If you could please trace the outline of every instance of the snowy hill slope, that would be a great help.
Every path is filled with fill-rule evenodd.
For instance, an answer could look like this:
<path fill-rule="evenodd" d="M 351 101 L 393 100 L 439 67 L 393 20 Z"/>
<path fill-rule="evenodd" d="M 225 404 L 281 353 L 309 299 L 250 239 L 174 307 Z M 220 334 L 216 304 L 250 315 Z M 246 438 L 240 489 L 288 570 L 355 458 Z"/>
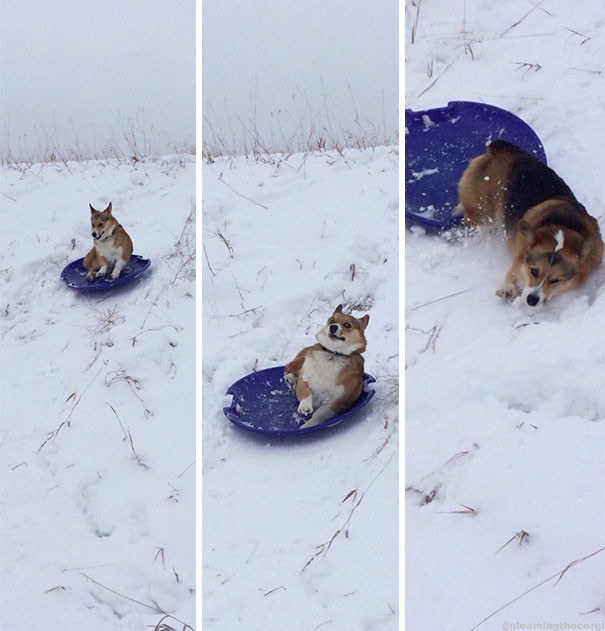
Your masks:
<path fill-rule="evenodd" d="M 450 239 L 406 231 L 406 553 L 407 623 L 409 629 L 538 628 L 538 624 L 605 624 L 604 553 L 605 477 L 605 275 L 602 266 L 581 290 L 557 299 L 539 310 L 504 303 L 494 295 L 510 262 L 503 243 L 493 235 Z M 450 2 L 445 12 L 442 3 L 420 0 L 406 4 L 406 107 L 416 110 L 443 106 L 452 100 L 479 100 L 508 109 L 528 122 L 542 139 L 550 165 L 563 176 L 605 232 L 600 131 L 605 117 L 602 82 L 605 23 L 598 5 L 549 2 Z M 558 574 L 572 561 L 589 557 L 568 570 L 555 586 Z"/>
<path fill-rule="evenodd" d="M 111 630 L 152 628 L 168 613 L 165 623 L 182 629 L 182 623 L 195 624 L 195 378 L 194 263 L 195 203 L 194 158 L 174 156 L 131 164 L 104 162 L 35 165 L 2 170 L 0 275 L 1 391 L 0 452 L 0 574 L 3 587 L 0 598 L 0 628 L 13 631 L 41 628 Z M 112 200 L 115 214 L 134 240 L 134 251 L 152 259 L 152 268 L 133 285 L 113 293 L 80 295 L 67 288 L 58 277 L 66 263 L 85 254 L 91 245 L 88 203 L 101 206 Z"/>
<path fill-rule="evenodd" d="M 305 631 L 316 628 L 353 631 L 371 629 L 390 631 L 397 628 L 397 522 L 398 218 L 398 157 L 395 149 L 380 147 L 373 150 L 302 154 L 267 161 L 223 160 L 204 165 L 203 420 L 203 599 L 205 628 L 222 631 L 240 628 L 250 631 Z M 340 302 L 357 314 L 370 313 L 366 370 L 377 378 L 375 397 L 358 415 L 334 429 L 296 439 L 267 440 L 230 425 L 221 410 L 231 399 L 223 394 L 234 381 L 253 370 L 285 364 L 303 347 L 314 343 L 314 334 Z"/>

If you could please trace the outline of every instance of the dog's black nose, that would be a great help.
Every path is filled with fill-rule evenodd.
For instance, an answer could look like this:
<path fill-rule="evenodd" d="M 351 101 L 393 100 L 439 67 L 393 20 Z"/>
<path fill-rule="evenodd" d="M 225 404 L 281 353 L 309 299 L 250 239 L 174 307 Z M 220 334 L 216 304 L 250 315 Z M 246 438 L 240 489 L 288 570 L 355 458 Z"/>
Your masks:
<path fill-rule="evenodd" d="M 330 327 L 330 333 L 334 334 L 337 333 L 338 329 L 338 325 L 334 324 L 331 324 Z"/>
<path fill-rule="evenodd" d="M 539 303 L 540 299 L 538 295 L 534 294 L 529 294 L 527 297 L 527 301 L 528 305 L 532 306 L 532 307 L 537 305 Z"/>
<path fill-rule="evenodd" d="M 97 233 L 93 231 L 92 234 L 91 232 L 93 238 L 96 238 L 97 234 Z"/>

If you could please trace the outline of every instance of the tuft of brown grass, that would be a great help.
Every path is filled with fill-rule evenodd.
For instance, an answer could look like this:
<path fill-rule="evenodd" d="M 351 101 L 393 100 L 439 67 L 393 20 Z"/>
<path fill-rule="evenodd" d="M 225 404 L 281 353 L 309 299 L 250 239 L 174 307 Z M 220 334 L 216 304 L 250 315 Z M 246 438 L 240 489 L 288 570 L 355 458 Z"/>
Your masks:
<path fill-rule="evenodd" d="M 121 382 L 126 384 L 129 388 L 131 392 L 143 407 L 145 416 L 153 416 L 153 412 L 149 409 L 147 407 L 144 400 L 137 392 L 143 389 L 143 387 L 139 380 L 132 376 L 127 374 L 125 370 L 118 370 L 107 373 L 105 380 L 105 385 L 108 387 Z"/>
<path fill-rule="evenodd" d="M 174 273 L 171 284 L 175 285 L 185 281 L 191 281 L 195 279 L 196 245 L 195 231 L 196 219 L 196 203 L 194 198 L 191 203 L 191 208 L 178 238 L 168 255 L 162 258 Z"/>

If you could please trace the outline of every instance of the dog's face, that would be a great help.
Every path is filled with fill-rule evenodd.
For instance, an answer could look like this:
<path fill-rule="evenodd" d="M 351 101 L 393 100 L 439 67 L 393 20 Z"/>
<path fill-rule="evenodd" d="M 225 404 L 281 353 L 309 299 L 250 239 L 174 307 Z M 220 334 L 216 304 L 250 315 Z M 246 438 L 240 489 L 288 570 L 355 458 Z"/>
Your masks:
<path fill-rule="evenodd" d="M 116 222 L 112 215 L 112 203 L 110 202 L 106 209 L 102 211 L 95 210 L 89 203 L 89 205 L 91 212 L 91 234 L 94 239 L 101 240 L 110 236 L 113 232 Z"/>
<path fill-rule="evenodd" d="M 325 325 L 316 335 L 317 341 L 325 348 L 333 352 L 348 355 L 354 352 L 363 353 L 366 348 L 366 341 L 364 332 L 369 322 L 369 314 L 359 319 L 352 316 L 343 314 L 342 309 L 342 305 L 339 305 L 334 312 Z"/>
<path fill-rule="evenodd" d="M 534 231 L 526 222 L 520 221 L 519 229 L 527 241 L 528 250 L 520 271 L 525 283 L 522 293 L 522 300 L 531 306 L 536 306 L 567 290 L 576 288 L 578 281 L 578 267 L 582 245 L 578 235 L 561 229 L 554 232 L 546 227 Z"/>

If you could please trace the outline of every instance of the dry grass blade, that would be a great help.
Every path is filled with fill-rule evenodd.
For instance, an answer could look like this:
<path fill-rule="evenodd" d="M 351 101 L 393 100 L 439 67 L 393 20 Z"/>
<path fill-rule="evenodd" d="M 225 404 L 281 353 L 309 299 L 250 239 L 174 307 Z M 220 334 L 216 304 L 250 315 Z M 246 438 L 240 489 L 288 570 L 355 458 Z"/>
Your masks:
<path fill-rule="evenodd" d="M 178 631 L 175 628 L 165 623 L 165 619 L 166 620 L 173 617 L 167 614 L 162 617 L 154 627 L 152 631 Z M 193 627 L 183 622 L 183 626 L 180 631 L 187 631 L 188 628 L 192 631 L 195 631 Z"/>
<path fill-rule="evenodd" d="M 541 7 L 544 0 L 542 0 L 537 4 L 533 5 L 531 9 L 519 19 L 515 22 L 502 33 L 499 37 L 503 37 L 507 33 L 515 28 L 523 22 L 532 12 Z"/>
<path fill-rule="evenodd" d="M 122 423 L 120 418 L 115 409 L 110 403 L 106 402 L 106 403 L 110 408 L 118 421 L 124 435 L 124 440 L 126 440 L 130 446 L 132 452 L 134 456 L 137 463 L 141 466 L 148 469 L 149 468 L 141 459 L 138 455 L 135 449 L 132 437 L 130 431 L 125 429 Z M 163 557 L 163 549 L 162 551 L 162 559 Z"/>
<path fill-rule="evenodd" d="M 460 295 L 466 293 L 470 291 L 475 288 L 468 288 L 463 290 L 434 299 L 411 308 L 409 312 L 415 311 L 429 305 Z"/>
<path fill-rule="evenodd" d="M 240 193 L 235 189 L 231 185 L 224 181 L 222 172 L 217 179 L 227 186 L 232 192 L 246 200 L 268 211 L 268 207 Z"/>
<path fill-rule="evenodd" d="M 513 599 L 509 601 L 483 619 L 468 631 L 473 631 L 487 621 L 512 604 L 543 585 L 557 578 L 556 585 L 565 573 L 572 567 L 579 564 L 588 559 L 597 555 L 605 550 L 605 545 L 592 553 L 569 563 L 564 569 L 545 579 L 536 585 L 532 587 Z"/>
<path fill-rule="evenodd" d="M 412 22 L 411 32 L 410 43 L 413 44 L 415 43 L 418 26 L 419 19 L 422 0 L 418 0 L 416 7 L 416 11 L 413 23 Z"/>
<path fill-rule="evenodd" d="M 287 591 L 287 588 L 283 585 L 281 585 L 267 592 L 263 595 L 265 597 L 277 591 L 282 589 L 286 591 Z"/>
<path fill-rule="evenodd" d="M 448 64 L 444 68 L 427 87 L 418 94 L 418 98 L 422 96 L 432 88 L 438 81 L 453 65 L 463 54 L 466 54 L 464 49 Z"/>
<path fill-rule="evenodd" d="M 183 631 L 187 629 L 191 629 L 191 631 L 195 631 L 194 628 L 181 620 L 163 610 L 158 605 L 150 605 L 141 601 L 120 593 L 85 574 L 80 571 L 80 575 L 97 586 L 119 597 L 134 603 L 151 610 L 158 614 L 163 616 L 156 626 L 159 629 L 164 620 L 171 619 L 183 626 Z"/>
<path fill-rule="evenodd" d="M 229 258 L 233 259 L 234 257 L 234 250 L 229 240 L 225 237 L 218 227 L 215 231 L 216 236 L 223 242 L 227 249 L 229 254 Z"/>
<path fill-rule="evenodd" d="M 156 561 L 159 557 L 161 560 L 163 569 L 165 569 L 165 562 L 164 549 L 163 547 L 159 547 L 158 546 L 156 555 L 154 557 L 154 561 Z"/>
<path fill-rule="evenodd" d="M 586 615 L 599 612 L 600 611 L 601 611 L 600 607 L 598 607 L 586 612 L 582 612 L 578 615 Z"/>
<path fill-rule="evenodd" d="M 457 453 L 446 461 L 444 462 L 444 466 L 449 464 L 462 457 L 466 455 L 468 455 L 468 451 L 464 450 Z"/>
<path fill-rule="evenodd" d="M 439 511 L 440 513 L 447 514 L 469 514 L 474 515 L 478 513 L 478 511 L 474 508 L 468 506 L 458 502 L 455 502 L 464 508 L 462 509 L 464 510 L 444 511 Z"/>
<path fill-rule="evenodd" d="M 48 433 L 46 438 L 37 450 L 38 454 L 44 446 L 55 439 L 63 427 L 71 427 L 71 419 L 75 410 L 88 390 L 100 374 L 101 368 L 84 389 L 81 395 L 77 396 L 75 391 L 68 396 L 65 402 L 66 403 L 73 399 L 74 401 L 72 406 L 67 416 L 59 425 L 56 429 Z"/>
<path fill-rule="evenodd" d="M 167 328 L 172 328 L 175 332 L 179 333 L 183 331 L 183 327 L 179 325 L 166 324 L 161 326 L 148 328 L 143 330 L 131 338 L 131 344 L 134 348 L 138 338 L 144 334 L 150 332 L 158 331 Z"/>
<path fill-rule="evenodd" d="M 45 591 L 46 594 L 51 593 L 59 591 L 65 591 L 66 589 L 65 587 L 61 585 L 57 585 L 57 586 L 51 588 Z"/>
<path fill-rule="evenodd" d="M 213 276 L 216 276 L 216 274 L 211 265 L 206 248 L 205 244 L 203 244 L 203 249 L 206 261 L 209 269 Z"/>
<path fill-rule="evenodd" d="M 175 285 L 179 281 L 194 280 L 196 273 L 195 269 L 196 251 L 195 229 L 196 215 L 196 207 L 195 200 L 193 200 L 190 211 L 186 219 L 180 235 L 169 254 L 162 258 L 174 273 L 171 281 L 171 285 Z"/>
<path fill-rule="evenodd" d="M 343 503 L 351 497 L 353 496 L 353 499 L 356 499 L 357 493 L 357 489 L 354 489 L 349 492 L 346 495 L 341 502 L 342 503 Z"/>
<path fill-rule="evenodd" d="M 114 371 L 107 374 L 105 380 L 105 385 L 109 387 L 121 381 L 126 383 L 132 393 L 140 403 L 144 409 L 145 417 L 153 416 L 153 412 L 147 408 L 144 401 L 141 396 L 138 395 L 136 391 L 142 389 L 143 387 L 138 379 L 127 374 L 123 369 L 119 371 Z"/>
<path fill-rule="evenodd" d="M 363 493 L 357 498 L 357 490 L 351 491 L 340 503 L 352 496 L 357 500 L 351 508 L 347 517 L 343 524 L 336 530 L 328 541 L 317 546 L 315 554 L 309 558 L 301 570 L 301 575 L 309 565 L 319 557 L 325 557 L 336 539 L 343 531 L 348 539 L 348 528 L 353 516 L 355 512 L 362 502 L 365 496 L 372 486 L 385 470 L 395 455 L 394 451 L 386 462 L 381 468 L 376 475 L 370 482 Z"/>
<path fill-rule="evenodd" d="M 498 549 L 495 554 L 497 554 L 509 544 L 517 538 L 519 547 L 525 541 L 529 539 L 530 535 L 525 530 L 521 530 L 517 532 Z"/>

